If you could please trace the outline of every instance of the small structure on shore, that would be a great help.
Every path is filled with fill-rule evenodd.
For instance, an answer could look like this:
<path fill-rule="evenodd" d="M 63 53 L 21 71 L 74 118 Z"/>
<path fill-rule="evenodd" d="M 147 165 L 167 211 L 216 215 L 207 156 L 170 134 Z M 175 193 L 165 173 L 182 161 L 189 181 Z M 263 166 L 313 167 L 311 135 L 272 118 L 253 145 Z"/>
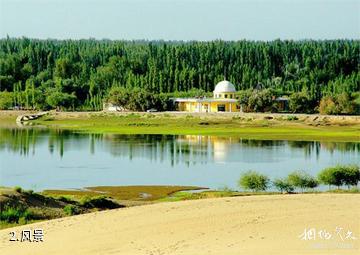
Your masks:
<path fill-rule="evenodd" d="M 117 105 L 115 105 L 111 103 L 104 103 L 103 106 L 103 111 L 110 112 L 120 112 L 127 111 L 124 108 Z"/>
<path fill-rule="evenodd" d="M 197 98 L 175 98 L 174 100 L 175 106 L 177 111 L 198 112 L 239 112 L 240 108 L 239 101 L 237 100 L 235 95 L 236 91 L 235 86 L 230 82 L 226 80 L 223 80 L 216 85 L 213 94 L 213 98 L 207 98 L 203 97 Z"/>
<path fill-rule="evenodd" d="M 40 113 L 29 114 L 19 115 L 16 120 L 17 123 L 20 123 L 28 121 L 33 120 L 40 118 L 40 117 L 48 114 L 48 112 L 38 112 Z"/>

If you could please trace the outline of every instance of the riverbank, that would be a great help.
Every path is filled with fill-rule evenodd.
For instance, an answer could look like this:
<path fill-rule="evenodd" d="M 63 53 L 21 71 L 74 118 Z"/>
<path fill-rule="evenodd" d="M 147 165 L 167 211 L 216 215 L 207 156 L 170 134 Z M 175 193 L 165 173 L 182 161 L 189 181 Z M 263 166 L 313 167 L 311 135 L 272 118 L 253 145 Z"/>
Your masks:
<path fill-rule="evenodd" d="M 164 203 L 98 212 L 27 225 L 25 229 L 33 229 L 40 228 L 44 230 L 44 242 L 40 243 L 18 242 L 9 242 L 9 231 L 20 232 L 25 227 L 19 227 L 0 231 L 0 253 L 5 255 L 16 254 L 116 254 L 214 254 L 345 254 L 359 254 L 359 247 L 360 223 L 358 219 L 360 212 L 360 205 L 359 194 L 301 194 L 299 195 L 282 195 L 221 198 Z M 301 240 L 304 230 L 313 228 L 317 231 L 325 230 L 332 235 L 331 239 L 321 239 L 317 234 L 315 240 Z M 335 233 L 337 227 L 342 228 L 341 234 L 345 237 L 348 230 L 356 240 L 348 239 L 341 240 L 339 235 Z"/>
<path fill-rule="evenodd" d="M 276 140 L 299 140 L 303 141 L 318 140 L 347 141 L 360 141 L 360 116 L 338 116 L 294 114 L 236 113 L 189 113 L 177 112 L 155 113 L 116 113 L 94 112 L 50 112 L 50 114 L 31 123 L 57 129 L 65 129 L 84 132 L 101 133 L 126 134 L 167 134 L 190 135 L 206 135 L 233 136 L 251 139 Z M 4 111 L 0 111 L 0 118 L 3 123 L 11 123 L 20 112 Z"/>

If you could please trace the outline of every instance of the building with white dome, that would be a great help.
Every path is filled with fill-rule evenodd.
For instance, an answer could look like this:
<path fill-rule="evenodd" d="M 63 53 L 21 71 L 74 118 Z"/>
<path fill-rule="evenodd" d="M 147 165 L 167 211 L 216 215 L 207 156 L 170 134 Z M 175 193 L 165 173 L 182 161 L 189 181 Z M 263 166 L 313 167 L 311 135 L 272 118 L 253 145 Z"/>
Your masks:
<path fill-rule="evenodd" d="M 218 83 L 215 87 L 213 94 L 213 98 L 204 98 L 206 97 L 198 98 L 178 98 L 174 99 L 175 104 L 178 111 L 196 112 L 240 112 L 240 106 L 238 101 L 235 95 L 236 91 L 235 86 L 230 82 L 225 80 Z"/>

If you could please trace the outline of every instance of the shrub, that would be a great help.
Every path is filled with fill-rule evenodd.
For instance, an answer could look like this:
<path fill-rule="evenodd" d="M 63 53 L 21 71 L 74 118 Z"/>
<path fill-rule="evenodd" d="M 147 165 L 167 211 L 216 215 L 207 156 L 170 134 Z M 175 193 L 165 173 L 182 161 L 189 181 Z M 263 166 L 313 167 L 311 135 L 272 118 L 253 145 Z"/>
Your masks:
<path fill-rule="evenodd" d="M 15 186 L 14 188 L 14 192 L 15 191 L 19 193 L 23 193 L 21 192 L 23 191 L 21 187 L 17 186 Z"/>
<path fill-rule="evenodd" d="M 90 197 L 87 196 L 82 199 L 80 203 L 83 207 L 88 208 L 92 208 L 109 209 L 113 209 L 121 207 L 120 205 L 108 199 L 104 196 Z"/>
<path fill-rule="evenodd" d="M 351 96 L 347 93 L 343 93 L 335 96 L 328 96 L 321 99 L 319 108 L 321 114 L 356 114 L 356 100 L 353 100 Z"/>
<path fill-rule="evenodd" d="M 272 96 L 273 92 L 269 89 L 265 89 L 263 90 L 253 90 L 248 100 L 248 106 L 247 106 L 250 111 L 258 112 L 262 112 L 271 111 L 273 107 L 274 103 Z"/>
<path fill-rule="evenodd" d="M 269 182 L 269 178 L 266 176 L 261 174 L 254 171 L 248 171 L 241 176 L 238 183 L 240 187 L 246 190 L 259 191 L 265 191 L 268 187 Z"/>
<path fill-rule="evenodd" d="M 289 107 L 292 112 L 297 113 L 308 113 L 312 111 L 311 106 L 312 106 L 312 102 L 306 91 L 301 91 L 303 92 L 296 92 L 290 95 Z"/>
<path fill-rule="evenodd" d="M 360 175 L 359 166 L 353 165 L 344 166 L 338 165 L 339 166 L 327 168 L 321 171 L 318 176 L 319 181 L 324 184 L 329 185 L 329 190 L 331 186 L 332 185 L 336 185 L 338 189 L 343 185 L 347 185 L 349 189 L 351 185 L 352 185 L 356 186 L 360 180 Z"/>
<path fill-rule="evenodd" d="M 357 186 L 359 181 L 360 181 L 360 170 L 359 166 L 355 165 L 349 165 L 347 166 L 342 166 L 342 170 L 344 173 L 344 184 L 348 186 L 349 190 L 351 185 L 356 186 Z"/>
<path fill-rule="evenodd" d="M 283 192 L 290 193 L 294 191 L 294 186 L 292 184 L 291 185 L 287 179 L 282 179 L 278 178 L 280 179 L 275 179 L 273 182 L 273 184 L 278 191 Z"/>
<path fill-rule="evenodd" d="M 318 186 L 318 184 L 317 180 L 308 174 L 302 171 L 296 171 L 288 175 L 288 182 L 293 186 L 299 188 L 303 191 L 305 189 L 310 188 L 312 189 Z"/>
<path fill-rule="evenodd" d="M 63 202 L 68 203 L 76 203 L 71 197 L 67 196 L 64 196 L 62 195 L 56 198 L 56 199 Z"/>
<path fill-rule="evenodd" d="M 12 107 L 13 103 L 13 93 L 11 92 L 3 91 L 5 92 L 0 92 L 0 110 L 9 109 Z"/>
<path fill-rule="evenodd" d="M 289 115 L 291 116 L 287 116 L 286 120 L 289 121 L 293 121 L 298 120 L 298 117 L 297 116 Z"/>
<path fill-rule="evenodd" d="M 80 212 L 77 206 L 73 205 L 69 204 L 71 205 L 66 205 L 63 209 L 63 210 L 65 214 L 70 216 L 72 215 L 76 215 L 80 213 Z"/>
<path fill-rule="evenodd" d="M 29 220 L 33 219 L 34 217 L 33 213 L 24 208 L 18 207 L 5 207 L 4 209 L 0 211 L 0 220 L 3 221 L 10 223 L 19 223 L 20 220 L 24 222 L 26 222 Z"/>

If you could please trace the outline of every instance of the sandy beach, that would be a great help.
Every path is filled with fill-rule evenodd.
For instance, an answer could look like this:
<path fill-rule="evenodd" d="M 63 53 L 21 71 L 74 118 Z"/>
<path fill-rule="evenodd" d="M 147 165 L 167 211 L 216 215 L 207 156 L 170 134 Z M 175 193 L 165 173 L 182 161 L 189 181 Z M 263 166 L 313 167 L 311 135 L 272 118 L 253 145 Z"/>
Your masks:
<path fill-rule="evenodd" d="M 147 254 L 151 255 L 162 254 L 247 254 L 360 254 L 359 246 L 360 230 L 360 196 L 356 194 L 308 194 L 304 195 L 269 195 L 210 199 L 163 203 L 99 212 L 53 220 L 0 231 L 0 255 L 7 255 L 21 254 L 25 255 L 36 254 L 97 254 Z M 45 233 L 43 242 L 9 242 L 9 231 L 19 232 L 25 229 L 35 229 L 42 228 Z M 301 233 L 312 228 L 316 230 L 315 240 L 302 240 Z M 348 231 L 353 232 L 347 239 Z M 335 228 L 342 228 L 338 233 Z"/>

